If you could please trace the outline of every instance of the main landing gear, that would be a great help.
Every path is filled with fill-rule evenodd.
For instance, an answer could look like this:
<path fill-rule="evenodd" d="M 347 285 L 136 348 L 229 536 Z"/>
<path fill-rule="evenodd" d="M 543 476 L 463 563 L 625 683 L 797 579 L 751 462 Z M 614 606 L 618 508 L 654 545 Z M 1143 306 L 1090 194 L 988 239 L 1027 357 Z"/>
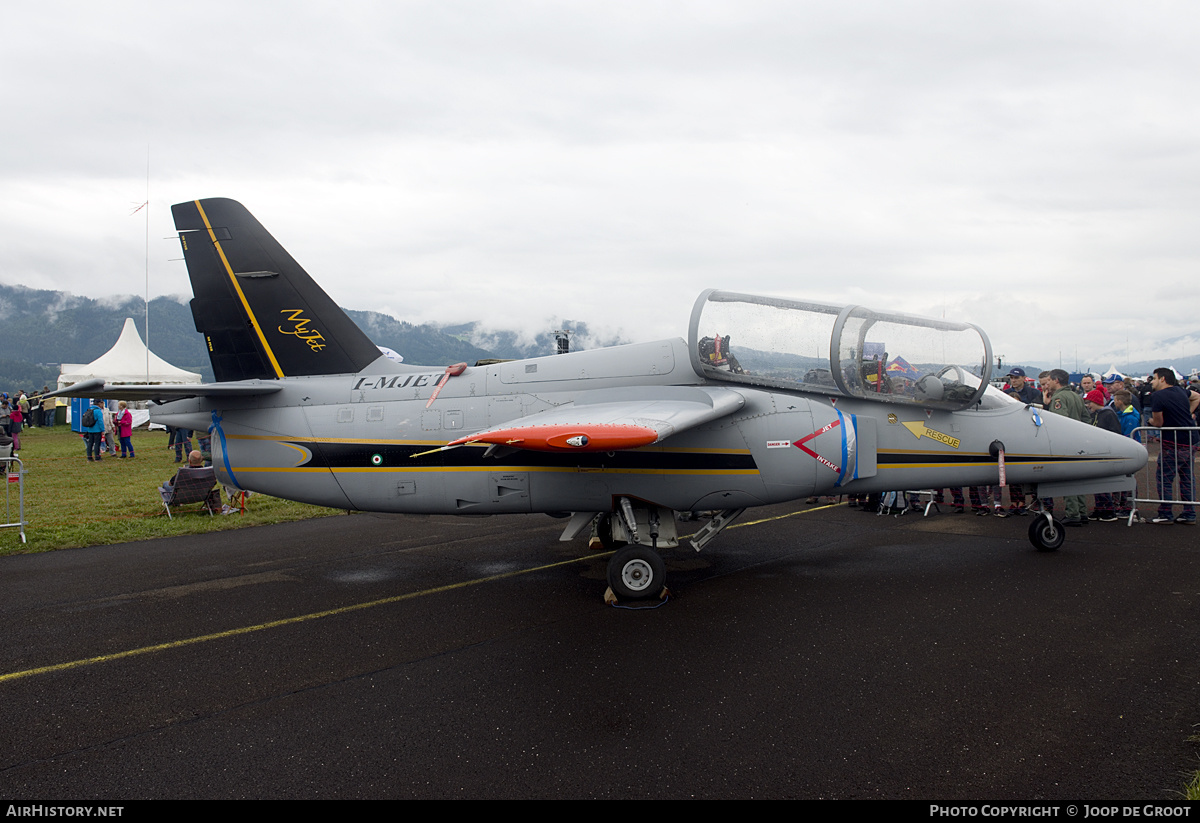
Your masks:
<path fill-rule="evenodd" d="M 675 510 L 624 497 L 620 497 L 615 512 L 596 515 L 584 512 L 575 512 L 559 540 L 568 541 L 591 529 L 593 541 L 614 552 L 607 566 L 608 591 L 605 600 L 613 604 L 619 600 L 644 600 L 665 596 L 665 564 L 658 550 L 679 545 Z M 745 509 L 713 511 L 707 524 L 696 533 L 689 542 L 698 552 Z"/>
<path fill-rule="evenodd" d="M 619 599 L 638 600 L 651 598 L 663 592 L 665 588 L 665 564 L 658 552 L 651 548 L 633 544 L 620 549 L 610 558 L 607 571 L 607 577 L 610 588 Z"/>

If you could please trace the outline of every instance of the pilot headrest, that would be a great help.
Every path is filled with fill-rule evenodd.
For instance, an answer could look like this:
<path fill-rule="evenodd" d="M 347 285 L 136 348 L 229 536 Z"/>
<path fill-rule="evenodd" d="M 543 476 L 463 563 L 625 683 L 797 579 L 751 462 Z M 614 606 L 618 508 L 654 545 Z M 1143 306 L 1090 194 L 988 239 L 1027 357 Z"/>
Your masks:
<path fill-rule="evenodd" d="M 939 400 L 943 399 L 944 393 L 944 386 L 940 379 L 932 375 L 927 375 L 917 381 L 915 394 L 918 400 Z"/>

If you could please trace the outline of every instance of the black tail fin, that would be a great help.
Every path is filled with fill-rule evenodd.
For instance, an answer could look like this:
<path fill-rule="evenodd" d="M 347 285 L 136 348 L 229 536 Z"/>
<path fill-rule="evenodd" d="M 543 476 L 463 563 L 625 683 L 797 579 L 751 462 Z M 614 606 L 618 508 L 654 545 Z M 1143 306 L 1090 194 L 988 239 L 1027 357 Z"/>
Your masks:
<path fill-rule="evenodd" d="M 191 306 L 196 329 L 205 335 L 216 380 L 225 381 L 358 372 L 380 357 L 380 351 L 372 342 L 242 205 L 230 199 L 216 198 L 180 203 L 172 207 L 194 293 Z"/>

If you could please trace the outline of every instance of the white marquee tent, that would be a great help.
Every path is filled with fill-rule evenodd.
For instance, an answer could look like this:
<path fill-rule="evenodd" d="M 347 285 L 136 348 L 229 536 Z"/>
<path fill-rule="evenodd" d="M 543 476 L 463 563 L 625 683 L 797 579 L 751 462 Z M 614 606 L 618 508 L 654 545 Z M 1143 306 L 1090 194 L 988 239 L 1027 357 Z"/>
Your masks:
<path fill-rule="evenodd" d="M 99 377 L 111 384 L 198 384 L 202 382 L 202 375 L 177 368 L 151 352 L 142 340 L 132 318 L 127 318 L 118 340 L 110 350 L 89 364 L 63 364 L 57 383 L 59 390 L 86 379 Z M 134 425 L 142 424 L 148 416 L 147 411 L 134 409 Z"/>
<path fill-rule="evenodd" d="M 85 379 L 96 377 L 104 378 L 108 383 L 135 384 L 189 384 L 202 382 L 201 375 L 175 367 L 156 355 L 148 349 L 140 337 L 132 318 L 127 318 L 119 339 L 109 351 L 90 363 L 84 365 L 64 364 L 58 379 L 58 387 L 63 388 Z"/>

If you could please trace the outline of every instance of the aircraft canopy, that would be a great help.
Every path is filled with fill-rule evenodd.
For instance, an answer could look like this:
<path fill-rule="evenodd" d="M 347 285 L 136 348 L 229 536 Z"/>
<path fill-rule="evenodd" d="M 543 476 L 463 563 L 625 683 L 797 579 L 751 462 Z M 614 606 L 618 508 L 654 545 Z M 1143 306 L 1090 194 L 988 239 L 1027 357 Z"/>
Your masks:
<path fill-rule="evenodd" d="M 972 324 L 946 321 L 856 306 L 844 307 L 711 290 L 700 295 L 693 309 L 689 334 L 690 351 L 699 373 L 716 380 L 807 391 L 886 402 L 958 410 L 982 402 L 991 405 L 985 394 L 990 376 L 991 348 L 986 333 Z"/>

